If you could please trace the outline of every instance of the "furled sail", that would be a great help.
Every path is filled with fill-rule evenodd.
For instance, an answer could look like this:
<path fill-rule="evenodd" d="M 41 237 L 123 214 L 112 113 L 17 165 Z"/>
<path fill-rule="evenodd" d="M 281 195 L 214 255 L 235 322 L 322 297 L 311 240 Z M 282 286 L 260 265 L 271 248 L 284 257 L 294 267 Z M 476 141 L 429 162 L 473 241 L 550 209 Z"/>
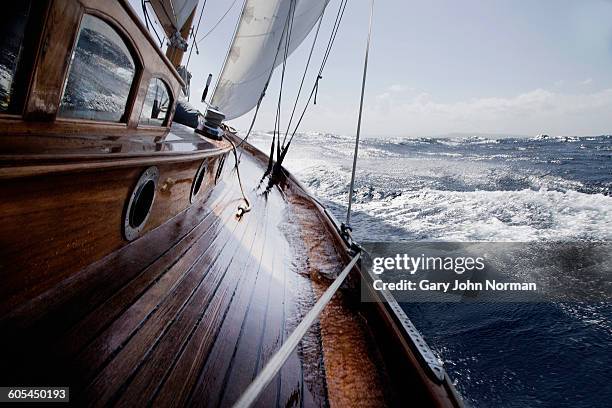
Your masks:
<path fill-rule="evenodd" d="M 256 106 L 274 68 L 283 62 L 285 38 L 290 10 L 293 10 L 293 21 L 289 36 L 289 53 L 293 52 L 307 36 L 321 16 L 329 0 L 246 0 L 236 32 L 210 104 L 217 107 L 230 119 L 236 118 L 246 113 Z"/>
<path fill-rule="evenodd" d="M 187 21 L 192 12 L 197 5 L 199 0 L 150 0 L 151 5 L 168 38 L 172 38 L 175 34 L 180 31 L 183 26 Z"/>

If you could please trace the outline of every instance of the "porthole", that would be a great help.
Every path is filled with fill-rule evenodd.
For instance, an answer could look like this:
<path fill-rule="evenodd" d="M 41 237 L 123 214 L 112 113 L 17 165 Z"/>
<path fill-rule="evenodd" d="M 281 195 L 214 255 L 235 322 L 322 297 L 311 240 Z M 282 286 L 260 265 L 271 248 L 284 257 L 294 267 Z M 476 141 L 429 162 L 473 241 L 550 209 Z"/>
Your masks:
<path fill-rule="evenodd" d="M 123 230 L 125 238 L 129 241 L 136 239 L 140 234 L 144 228 L 149 217 L 152 208 L 156 193 L 156 189 L 159 176 L 159 171 L 155 165 L 146 169 L 140 177 L 129 198 L 124 217 Z"/>
<path fill-rule="evenodd" d="M 205 159 L 200 165 L 197 170 L 194 179 L 192 183 L 190 199 L 191 203 L 195 202 L 199 193 L 201 192 L 203 185 L 205 176 L 207 172 L 207 162 Z"/>

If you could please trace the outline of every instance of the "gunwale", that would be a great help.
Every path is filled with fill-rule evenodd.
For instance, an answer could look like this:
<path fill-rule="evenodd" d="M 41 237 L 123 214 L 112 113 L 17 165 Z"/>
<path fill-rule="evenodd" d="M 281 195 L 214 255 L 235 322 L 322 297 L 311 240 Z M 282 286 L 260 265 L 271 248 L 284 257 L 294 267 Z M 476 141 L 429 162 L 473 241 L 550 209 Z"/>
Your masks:
<path fill-rule="evenodd" d="M 374 341 L 383 353 L 388 374 L 386 378 L 390 380 L 389 386 L 396 390 L 403 390 L 410 383 L 417 386 L 412 389 L 409 399 L 405 400 L 406 396 L 396 395 L 397 399 L 392 405 L 402 400 L 402 405 L 416 404 L 416 406 L 463 407 L 463 400 L 445 371 L 441 380 L 425 367 L 427 363 L 419 349 L 406 331 L 406 322 L 411 323 L 405 313 L 382 298 L 380 293 L 369 289 L 369 297 L 379 301 L 362 303 L 354 310 L 364 318 Z M 340 225 L 333 215 L 316 199 L 309 193 L 307 188 L 288 170 L 282 166 L 282 188 L 307 201 L 326 230 L 337 253 L 344 265 L 351 260 L 351 249 L 341 235 Z M 268 162 L 267 154 L 248 142 L 244 141 L 234 133 L 226 133 L 237 143 L 243 142 L 241 147 L 264 165 Z M 371 278 L 361 268 L 359 262 L 353 269 L 351 286 L 358 286 L 360 278 L 367 282 Z"/>

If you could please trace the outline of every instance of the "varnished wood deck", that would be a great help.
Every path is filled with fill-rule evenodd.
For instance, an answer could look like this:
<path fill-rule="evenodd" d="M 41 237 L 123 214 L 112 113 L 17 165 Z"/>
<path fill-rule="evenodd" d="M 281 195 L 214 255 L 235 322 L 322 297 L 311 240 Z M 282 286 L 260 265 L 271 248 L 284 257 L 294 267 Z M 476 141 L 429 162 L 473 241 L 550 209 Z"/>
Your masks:
<path fill-rule="evenodd" d="M 311 202 L 292 192 L 274 188 L 266 196 L 254 188 L 265 169 L 249 154 L 242 155 L 241 174 L 253 208 L 240 221 L 234 215 L 241 198 L 231 156 L 226 162 L 224 175 L 208 199 L 189 208 L 164 225 L 87 268 L 36 299 L 16 309 L 2 319 L 2 385 L 70 385 L 72 401 L 93 406 L 192 405 L 213 407 L 231 405 L 291 332 L 330 282 L 324 278 L 342 270 L 343 263 Z M 382 364 L 365 325 L 344 293 L 337 296 L 258 401 L 259 406 L 376 406 L 391 402 Z"/>

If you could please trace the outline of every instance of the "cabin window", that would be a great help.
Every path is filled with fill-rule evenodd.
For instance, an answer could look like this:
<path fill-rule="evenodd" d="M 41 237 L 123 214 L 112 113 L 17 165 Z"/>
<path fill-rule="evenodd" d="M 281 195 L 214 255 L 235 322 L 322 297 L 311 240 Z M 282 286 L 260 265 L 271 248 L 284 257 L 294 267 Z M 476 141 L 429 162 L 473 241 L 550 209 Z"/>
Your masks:
<path fill-rule="evenodd" d="M 85 14 L 82 20 L 76 46 L 71 58 L 69 73 L 65 85 L 60 107 L 60 116 L 67 118 L 74 118 L 91 120 L 119 122 L 125 120 L 124 116 L 132 84 L 136 71 L 135 63 L 129 48 L 115 29 L 99 18 Z"/>
<path fill-rule="evenodd" d="M 0 20 L 0 112 L 7 113 L 14 113 L 18 108 L 16 101 L 16 91 L 18 91 L 15 80 L 19 64 L 23 56 L 24 48 L 24 40 L 27 21 L 30 13 L 31 5 L 31 1 L 13 1 L 3 5 Z"/>
<path fill-rule="evenodd" d="M 164 126 L 168 115 L 171 100 L 167 85 L 163 81 L 158 78 L 152 78 L 149 85 L 142 112 L 140 117 L 139 124 L 151 126 Z"/>

